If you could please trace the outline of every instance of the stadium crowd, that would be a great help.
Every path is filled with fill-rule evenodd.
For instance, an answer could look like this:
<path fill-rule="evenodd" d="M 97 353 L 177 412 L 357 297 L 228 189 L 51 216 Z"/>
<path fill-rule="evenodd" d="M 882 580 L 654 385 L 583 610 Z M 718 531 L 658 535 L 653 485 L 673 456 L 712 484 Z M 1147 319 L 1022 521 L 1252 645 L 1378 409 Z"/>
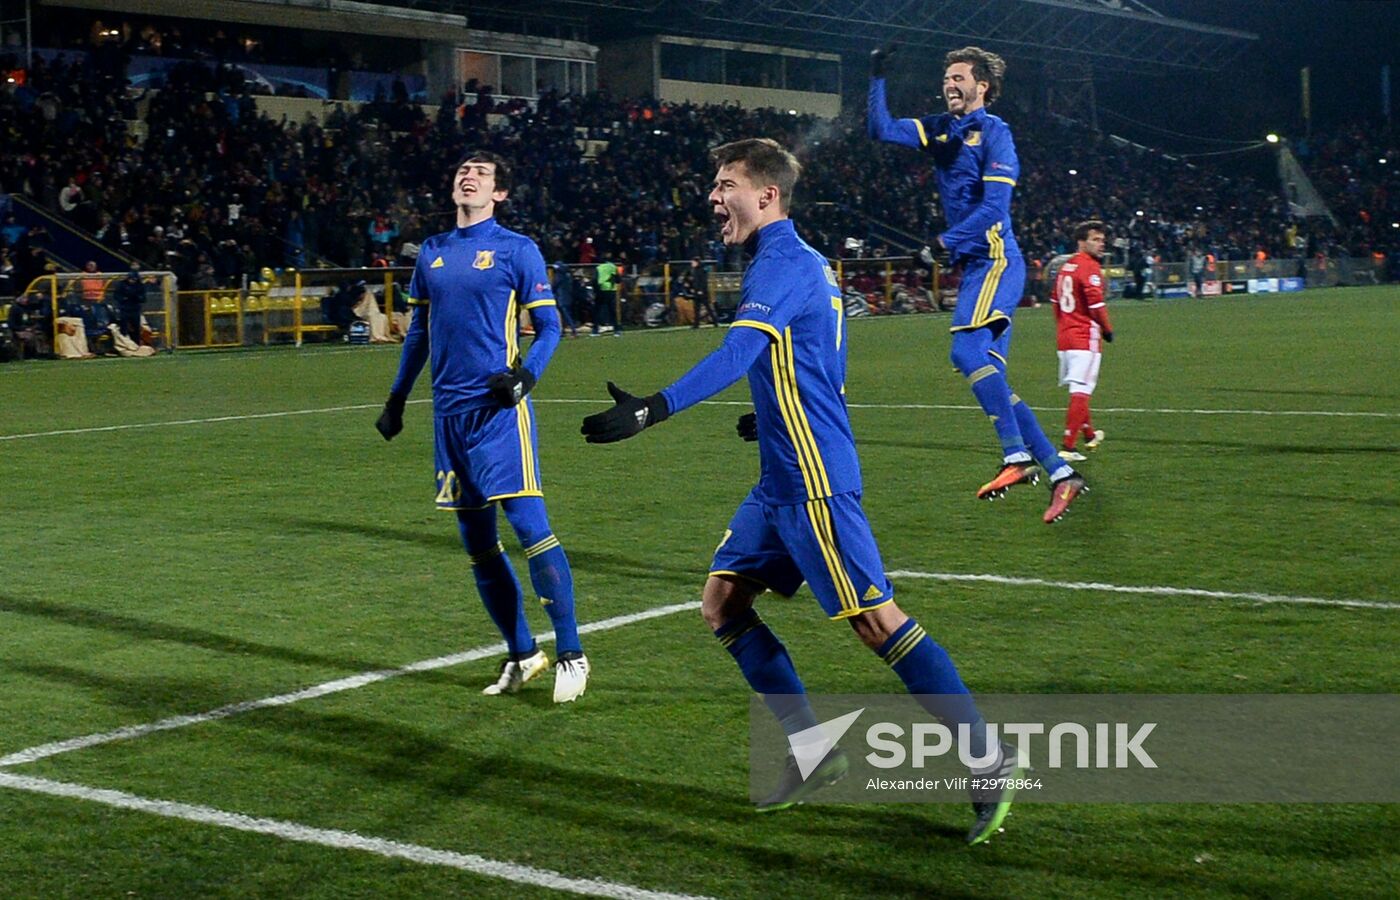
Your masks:
<path fill-rule="evenodd" d="M 796 216 L 809 241 L 832 257 L 848 254 L 847 238 L 864 239 L 866 254 L 891 254 L 868 225 L 873 219 L 918 237 L 939 231 L 940 217 L 928 162 L 912 151 L 872 143 L 865 135 L 862 108 L 833 121 L 779 111 L 613 99 L 605 90 L 585 96 L 544 93 L 535 106 L 493 98 L 490 87 L 468 83 L 464 102 L 446 95 L 432 114 L 400 97 L 337 110 L 320 123 L 275 121 L 258 113 L 251 89 L 233 70 L 193 61 L 171 70 L 161 91 L 128 90 L 117 58 L 92 53 L 82 61 L 35 62 L 22 83 L 0 93 L 0 191 L 26 194 L 151 268 L 171 269 L 190 287 L 227 286 L 268 266 L 304 267 L 325 259 L 347 266 L 409 264 L 421 240 L 451 224 L 443 197 L 449 167 L 465 145 L 490 148 L 514 160 L 518 175 L 507 221 L 538 240 L 550 260 L 586 264 L 608 258 L 623 265 L 724 255 L 710 222 L 708 149 L 727 140 L 761 133 L 792 147 L 806 167 Z M 994 110 L 1014 123 L 1023 172 L 1015 203 L 1018 236 L 1025 255 L 1040 262 L 1069 249 L 1068 228 L 1083 217 L 1100 216 L 1136 247 L 1166 259 L 1184 259 L 1193 247 L 1221 258 L 1303 255 L 1304 246 L 1278 192 L 1263 183 L 1140 148 L 1037 113 L 1014 107 Z M 1400 241 L 1395 151 L 1373 132 L 1359 129 L 1324 142 L 1299 144 L 1299 155 L 1315 172 L 1320 190 L 1336 205 L 1341 227 L 1305 230 L 1307 254 L 1396 254 Z M 1 233 L 13 288 L 21 287 L 43 261 L 29 246 L 42 238 L 8 226 Z M 596 155 L 586 156 L 582 138 L 598 141 Z"/>

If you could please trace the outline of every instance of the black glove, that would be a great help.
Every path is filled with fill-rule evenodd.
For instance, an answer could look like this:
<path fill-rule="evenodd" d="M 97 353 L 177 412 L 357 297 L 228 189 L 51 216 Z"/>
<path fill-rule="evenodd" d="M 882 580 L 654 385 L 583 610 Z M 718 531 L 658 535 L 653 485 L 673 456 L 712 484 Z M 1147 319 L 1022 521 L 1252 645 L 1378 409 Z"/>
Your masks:
<path fill-rule="evenodd" d="M 1114 339 L 1114 333 L 1110 330 L 1103 330 L 1102 333 L 1103 340 L 1109 343 L 1112 343 Z"/>
<path fill-rule="evenodd" d="M 635 436 L 645 429 L 666 419 L 670 413 L 667 403 L 659 393 L 643 398 L 633 396 L 609 381 L 606 387 L 616 404 L 608 410 L 588 416 L 583 420 L 581 432 L 589 443 L 611 443 Z"/>
<path fill-rule="evenodd" d="M 493 374 L 487 380 L 487 387 L 493 399 L 502 407 L 509 408 L 518 404 L 532 390 L 536 383 L 536 377 L 527 369 L 517 366 L 510 371 Z"/>
<path fill-rule="evenodd" d="M 886 68 L 889 60 L 895 55 L 899 48 L 898 43 L 893 43 L 885 47 L 878 48 L 870 53 L 870 74 L 872 78 L 885 78 Z"/>
<path fill-rule="evenodd" d="M 758 440 L 758 436 L 755 412 L 749 412 L 740 416 L 737 422 L 736 429 L 738 436 L 743 440 L 747 442 L 754 442 Z"/>
<path fill-rule="evenodd" d="M 403 414 L 406 402 L 406 396 L 391 394 L 385 404 L 383 411 L 375 423 L 375 427 L 387 442 L 391 440 L 403 430 Z"/>

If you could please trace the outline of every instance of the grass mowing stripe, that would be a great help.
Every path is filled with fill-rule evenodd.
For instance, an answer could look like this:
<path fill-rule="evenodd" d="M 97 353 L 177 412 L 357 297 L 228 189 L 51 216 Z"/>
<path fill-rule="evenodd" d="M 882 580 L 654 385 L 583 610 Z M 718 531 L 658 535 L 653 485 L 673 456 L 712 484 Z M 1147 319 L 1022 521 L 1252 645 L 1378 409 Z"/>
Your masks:
<path fill-rule="evenodd" d="M 279 820 L 254 817 L 207 807 L 141 797 L 123 792 L 43 779 L 0 773 L 0 786 L 57 797 L 83 800 L 164 817 L 276 837 L 286 840 L 338 849 L 351 849 L 422 864 L 448 867 L 488 877 L 575 894 L 630 900 L 705 900 L 699 896 L 654 891 L 602 880 L 574 878 L 555 871 L 495 860 L 473 854 L 465 854 L 344 831 L 318 828 Z"/>
<path fill-rule="evenodd" d="M 209 722 L 260 709 L 278 707 L 367 686 L 404 675 L 441 669 L 505 653 L 507 648 L 503 641 L 459 653 L 419 661 L 396 668 L 362 673 L 285 694 L 227 705 L 204 713 L 176 716 L 153 722 L 31 747 L 0 758 L 0 768 L 19 765 L 113 742 L 138 738 L 155 733 Z M 656 607 L 583 625 L 577 630 L 582 634 L 604 631 L 684 611 L 699 609 L 698 600 Z M 555 637 L 551 634 L 538 637 L 540 643 L 552 642 Z"/>
<path fill-rule="evenodd" d="M 898 570 L 885 573 L 892 579 L 920 579 L 956 582 L 977 582 L 1024 586 L 1054 587 L 1059 589 L 1147 595 L 1180 596 L 1279 604 L 1321 605 L 1354 608 L 1400 610 L 1400 602 L 1267 594 L 1254 592 L 1235 592 L 1165 586 L 1137 586 L 1092 582 L 1061 582 L 1036 578 L 1004 576 L 985 574 L 943 573 Z"/>
<path fill-rule="evenodd" d="M 290 417 L 350 411 L 362 411 L 382 408 L 381 402 L 319 408 L 142 423 L 136 423 L 0 435 L 0 442 L 59 436 L 122 431 Z M 1310 410 L 1200 409 L 1178 408 L 1107 407 L 1095 410 L 1102 413 L 1181 415 L 1228 415 L 1357 418 L 1398 418 L 1400 413 Z M 928 404 L 916 403 L 896 404 L 851 402 L 846 406 L 853 409 L 894 410 L 974 411 L 981 407 L 964 404 Z M 532 400 L 536 404 L 604 404 L 604 399 L 540 398 Z M 700 405 L 732 406 L 752 406 L 749 401 L 706 400 Z M 1031 408 L 1038 412 L 1052 413 L 1062 411 L 1061 407 L 1036 406 Z M 409 405 L 432 402 L 424 398 L 410 401 Z"/>

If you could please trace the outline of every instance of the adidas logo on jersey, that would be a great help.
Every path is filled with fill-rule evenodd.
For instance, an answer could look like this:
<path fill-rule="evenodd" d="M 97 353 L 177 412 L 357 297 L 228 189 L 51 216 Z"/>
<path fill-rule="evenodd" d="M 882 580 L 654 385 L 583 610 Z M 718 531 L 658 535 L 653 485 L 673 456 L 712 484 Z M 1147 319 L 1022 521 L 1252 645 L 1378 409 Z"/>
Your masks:
<path fill-rule="evenodd" d="M 439 255 L 429 267 L 434 269 L 442 267 L 445 265 L 443 258 Z"/>

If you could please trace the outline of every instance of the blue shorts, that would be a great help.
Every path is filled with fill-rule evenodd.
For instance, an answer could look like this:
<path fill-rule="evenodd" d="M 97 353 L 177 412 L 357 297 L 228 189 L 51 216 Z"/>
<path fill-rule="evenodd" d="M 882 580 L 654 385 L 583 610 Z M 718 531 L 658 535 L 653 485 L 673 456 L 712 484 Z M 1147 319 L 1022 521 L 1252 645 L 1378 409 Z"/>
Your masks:
<path fill-rule="evenodd" d="M 436 506 L 444 510 L 478 509 L 494 501 L 519 496 L 541 496 L 533 411 L 527 398 L 513 408 L 490 406 L 458 415 L 435 417 L 435 464 L 437 488 Z"/>
<path fill-rule="evenodd" d="M 999 259 L 977 258 L 965 262 L 950 330 L 954 332 L 991 326 L 997 335 L 1010 325 L 1011 319 L 1023 296 L 1025 277 L 1025 261 L 1018 255 Z"/>
<path fill-rule="evenodd" d="M 853 492 L 793 505 L 771 505 L 759 501 L 752 491 L 739 506 L 714 556 L 710 575 L 735 575 L 785 596 L 792 596 L 805 580 L 830 618 L 846 618 L 893 601 L 893 588 L 886 576 L 868 520 L 861 507 L 859 494 Z"/>

